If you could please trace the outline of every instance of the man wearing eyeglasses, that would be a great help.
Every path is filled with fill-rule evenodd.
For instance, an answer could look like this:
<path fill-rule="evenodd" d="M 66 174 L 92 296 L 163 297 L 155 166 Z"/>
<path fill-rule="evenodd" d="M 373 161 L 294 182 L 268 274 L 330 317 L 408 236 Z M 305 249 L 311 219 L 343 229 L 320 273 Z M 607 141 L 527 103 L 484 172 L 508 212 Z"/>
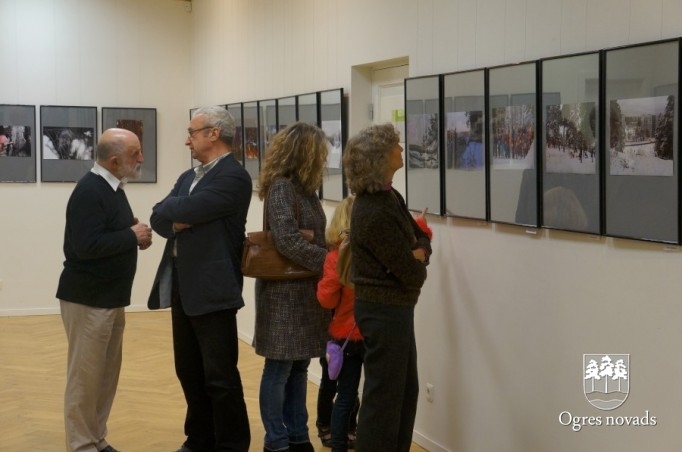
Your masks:
<path fill-rule="evenodd" d="M 231 152 L 235 126 L 233 117 L 222 107 L 206 107 L 195 110 L 189 125 L 186 143 L 192 155 L 201 165 L 182 173 L 168 196 L 153 207 L 150 223 L 154 231 L 166 238 L 167 242 L 148 303 L 150 309 L 171 307 L 175 367 L 187 404 L 184 428 L 186 440 L 177 452 L 249 451 L 250 432 L 240 375 L 237 368 L 238 348 L 236 313 L 244 304 L 242 296 L 243 278 L 240 267 L 246 220 L 252 192 L 251 177 Z"/>

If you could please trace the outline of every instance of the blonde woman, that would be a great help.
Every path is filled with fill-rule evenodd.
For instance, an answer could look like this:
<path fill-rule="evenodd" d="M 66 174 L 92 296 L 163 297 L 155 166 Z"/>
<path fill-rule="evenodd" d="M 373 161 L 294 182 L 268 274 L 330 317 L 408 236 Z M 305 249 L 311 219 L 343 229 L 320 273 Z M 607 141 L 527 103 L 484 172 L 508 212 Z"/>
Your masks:
<path fill-rule="evenodd" d="M 307 372 L 311 358 L 322 356 L 325 349 L 330 313 L 318 304 L 316 294 L 318 277 L 293 280 L 256 280 L 256 317 L 254 345 L 257 354 L 265 357 L 259 397 L 261 416 L 265 428 L 264 451 L 313 451 L 307 428 L 308 413 L 306 408 Z M 327 250 L 325 239 L 326 218 L 316 191 L 320 187 L 327 156 L 327 147 L 325 133 L 317 127 L 297 121 L 274 136 L 267 151 L 259 181 L 259 197 L 267 203 L 268 222 L 276 247 L 281 254 L 311 270 L 321 273 Z M 303 240 L 298 229 L 312 229 L 315 237 L 313 243 Z"/>

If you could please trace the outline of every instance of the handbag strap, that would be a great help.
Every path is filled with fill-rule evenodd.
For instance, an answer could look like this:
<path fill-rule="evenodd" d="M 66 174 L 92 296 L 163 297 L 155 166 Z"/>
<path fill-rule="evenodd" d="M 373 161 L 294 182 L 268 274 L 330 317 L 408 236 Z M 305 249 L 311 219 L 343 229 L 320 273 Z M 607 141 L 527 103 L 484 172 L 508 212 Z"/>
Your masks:
<path fill-rule="evenodd" d="M 267 209 L 268 201 L 271 189 L 273 188 L 271 184 L 264 198 L 263 219 L 263 231 L 268 231 Z M 295 206 L 295 216 L 297 224 L 300 230 L 300 225 L 298 225 L 299 221 L 299 197 L 294 186 L 295 195 L 296 193 Z"/>
<path fill-rule="evenodd" d="M 354 321 L 354 324 L 344 342 L 342 346 L 341 347 L 341 351 L 343 351 L 346 347 L 349 341 L 352 334 L 356 327 L 356 323 Z"/>

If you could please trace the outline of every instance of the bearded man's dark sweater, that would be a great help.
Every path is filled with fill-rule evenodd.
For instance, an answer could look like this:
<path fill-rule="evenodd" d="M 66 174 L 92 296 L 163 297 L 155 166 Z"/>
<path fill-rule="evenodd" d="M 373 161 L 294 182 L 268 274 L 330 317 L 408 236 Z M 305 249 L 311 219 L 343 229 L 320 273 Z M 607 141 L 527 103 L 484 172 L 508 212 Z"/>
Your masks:
<path fill-rule="evenodd" d="M 79 180 L 73 191 L 67 204 L 64 240 L 64 250 L 65 260 L 56 295 L 58 299 L 99 308 L 117 308 L 129 305 L 137 260 L 137 237 L 130 227 L 134 224 L 133 214 L 124 191 L 120 188 L 115 192 L 104 178 L 94 173 L 89 172 Z"/>

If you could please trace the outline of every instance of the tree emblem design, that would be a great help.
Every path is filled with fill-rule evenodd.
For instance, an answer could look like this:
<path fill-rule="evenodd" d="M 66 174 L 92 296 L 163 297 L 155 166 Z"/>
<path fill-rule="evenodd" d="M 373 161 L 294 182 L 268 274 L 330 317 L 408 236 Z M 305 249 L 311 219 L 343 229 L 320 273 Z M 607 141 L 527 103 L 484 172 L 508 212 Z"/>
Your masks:
<path fill-rule="evenodd" d="M 584 371 L 583 382 L 584 393 L 588 401 L 597 408 L 604 410 L 611 410 L 616 408 L 624 403 L 629 393 L 629 355 L 619 355 L 611 354 L 595 355 L 591 354 L 589 355 L 583 355 L 583 367 Z"/>

